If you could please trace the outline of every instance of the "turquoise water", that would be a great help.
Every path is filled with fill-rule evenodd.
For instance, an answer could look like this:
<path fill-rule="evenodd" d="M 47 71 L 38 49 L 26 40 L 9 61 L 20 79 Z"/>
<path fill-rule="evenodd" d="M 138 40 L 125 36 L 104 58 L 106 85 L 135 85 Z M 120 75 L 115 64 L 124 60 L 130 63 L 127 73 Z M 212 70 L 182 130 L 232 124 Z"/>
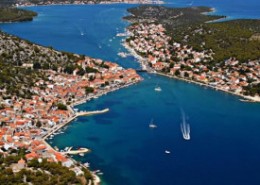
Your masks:
<path fill-rule="evenodd" d="M 79 118 L 65 128 L 64 134 L 56 136 L 50 143 L 61 148 L 68 146 L 83 147 L 91 148 L 92 152 L 82 157 L 75 158 L 83 162 L 89 161 L 92 170 L 100 169 L 104 173 L 102 177 L 103 185 L 225 185 L 260 185 L 259 173 L 260 169 L 260 104 L 249 104 L 240 102 L 239 98 L 228 94 L 199 86 L 155 75 L 143 73 L 144 81 L 140 83 L 107 95 L 77 107 L 83 110 L 92 110 L 106 108 L 110 108 L 109 112 L 105 114 Z M 52 46 L 57 49 L 74 52 L 117 62 L 125 67 L 139 68 L 138 64 L 131 56 L 123 60 L 117 56 L 118 51 L 124 50 L 120 44 L 121 38 L 115 36 L 117 32 L 122 32 L 128 23 L 123 21 L 121 17 L 127 14 L 125 9 L 136 5 L 89 5 L 85 6 L 59 6 L 29 7 L 40 14 L 33 22 L 7 24 L 1 24 L 0 29 L 46 46 Z M 227 15 L 233 18 L 260 18 L 259 2 L 252 0 L 245 2 L 241 0 L 235 1 L 214 0 L 186 1 L 176 0 L 168 6 L 184 6 L 193 2 L 194 5 L 211 5 L 217 8 L 217 12 Z M 183 141 L 180 127 L 182 112 L 186 115 L 187 121 L 191 127 L 191 141 Z M 159 128 L 151 129 L 148 126 L 152 118 Z M 156 84 L 160 85 L 162 92 L 154 92 Z M 165 150 L 169 150 L 172 154 L 165 154 Z"/>

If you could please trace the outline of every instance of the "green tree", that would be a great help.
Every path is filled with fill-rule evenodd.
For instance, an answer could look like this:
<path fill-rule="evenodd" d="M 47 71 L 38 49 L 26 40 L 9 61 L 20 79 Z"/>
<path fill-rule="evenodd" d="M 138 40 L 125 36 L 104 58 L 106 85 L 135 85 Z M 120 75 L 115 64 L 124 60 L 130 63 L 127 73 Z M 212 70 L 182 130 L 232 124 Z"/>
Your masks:
<path fill-rule="evenodd" d="M 57 106 L 58 109 L 61 110 L 67 110 L 67 106 L 62 103 L 58 103 Z"/>
<path fill-rule="evenodd" d="M 93 93 L 94 92 L 94 88 L 88 86 L 88 87 L 85 88 L 85 90 L 86 94 Z"/>

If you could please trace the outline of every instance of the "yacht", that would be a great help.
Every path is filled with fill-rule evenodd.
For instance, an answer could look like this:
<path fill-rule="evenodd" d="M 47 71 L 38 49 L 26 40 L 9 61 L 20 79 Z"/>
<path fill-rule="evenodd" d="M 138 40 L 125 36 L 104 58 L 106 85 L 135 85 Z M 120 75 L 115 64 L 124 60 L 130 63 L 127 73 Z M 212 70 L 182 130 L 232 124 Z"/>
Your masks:
<path fill-rule="evenodd" d="M 153 119 L 152 119 L 149 125 L 150 128 L 157 128 L 157 125 L 153 123 Z"/>
<path fill-rule="evenodd" d="M 118 55 L 119 56 L 123 58 L 125 58 L 129 55 L 128 54 L 123 52 L 119 52 Z"/>
<path fill-rule="evenodd" d="M 163 90 L 158 86 L 157 88 L 156 86 L 154 90 L 159 92 Z"/>
<path fill-rule="evenodd" d="M 159 86 L 157 85 L 159 84 L 157 84 L 154 90 L 158 92 L 162 91 L 161 87 Z"/>
<path fill-rule="evenodd" d="M 165 150 L 166 155 L 167 154 L 168 154 L 172 153 L 168 150 Z"/>

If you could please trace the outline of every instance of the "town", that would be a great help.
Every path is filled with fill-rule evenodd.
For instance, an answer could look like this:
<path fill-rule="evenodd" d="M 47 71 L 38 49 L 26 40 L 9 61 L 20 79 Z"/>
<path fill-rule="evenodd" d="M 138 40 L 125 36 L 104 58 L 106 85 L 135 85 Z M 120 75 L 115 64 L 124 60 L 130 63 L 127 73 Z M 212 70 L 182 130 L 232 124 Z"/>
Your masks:
<path fill-rule="evenodd" d="M 110 0 L 100 0 L 102 1 L 94 0 L 84 0 L 66 1 L 62 1 L 58 0 L 54 1 L 34 1 L 26 0 L 28 1 L 23 1 L 17 0 L 13 5 L 18 7 L 21 6 L 27 6 L 44 5 L 67 5 L 72 4 L 76 5 L 91 4 L 104 4 L 119 3 L 136 4 L 161 4 L 164 2 L 160 0 Z"/>
<path fill-rule="evenodd" d="M 75 118 L 77 112 L 73 109 L 73 105 L 86 102 L 86 101 L 104 94 L 132 84 L 140 81 L 141 77 L 132 69 L 125 69 L 114 63 L 86 57 L 75 62 L 84 69 L 91 68 L 93 72 L 86 73 L 82 76 L 77 75 L 78 69 L 72 70 L 72 74 L 62 73 L 51 70 L 43 70 L 48 79 L 42 79 L 36 82 L 35 86 L 31 87 L 32 94 L 31 99 L 22 98 L 14 95 L 8 98 L 1 96 L 0 103 L 1 107 L 0 112 L 0 153 L 7 155 L 13 150 L 26 149 L 25 159 L 12 166 L 13 172 L 16 172 L 26 168 L 26 162 L 36 159 L 46 159 L 50 162 L 58 162 L 74 171 L 76 175 L 82 175 L 84 173 L 81 167 L 76 165 L 75 161 L 69 157 L 55 150 L 44 141 L 45 136 L 63 126 Z M 32 68 L 34 64 L 28 64 L 21 66 L 27 68 Z M 5 89 L 1 89 L 1 94 L 6 94 Z"/>
<path fill-rule="evenodd" d="M 146 64 L 147 68 L 152 68 L 151 72 L 155 72 L 189 81 L 198 83 L 202 85 L 206 85 L 214 88 L 220 90 L 241 96 L 249 101 L 258 101 L 260 100 L 258 92 L 254 92 L 251 88 L 255 85 L 258 85 L 260 81 L 260 60 L 252 60 L 248 62 L 240 62 L 232 57 L 216 65 L 212 63 L 214 56 L 214 52 L 211 50 L 196 51 L 191 46 L 183 45 L 174 41 L 173 39 L 165 34 L 165 29 L 161 24 L 157 24 L 151 21 L 137 24 L 132 24 L 128 29 L 129 38 L 126 39 L 126 45 L 135 51 L 138 55 L 143 57 L 143 64 Z"/>

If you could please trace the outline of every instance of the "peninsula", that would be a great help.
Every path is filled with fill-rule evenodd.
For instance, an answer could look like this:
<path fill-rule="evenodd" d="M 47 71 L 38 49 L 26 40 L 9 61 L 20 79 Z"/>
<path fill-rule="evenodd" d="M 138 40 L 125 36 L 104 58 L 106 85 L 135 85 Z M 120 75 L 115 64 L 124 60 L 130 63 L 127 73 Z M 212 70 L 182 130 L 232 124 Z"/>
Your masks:
<path fill-rule="evenodd" d="M 139 7 L 127 9 L 132 14 L 124 18 L 132 22 L 128 29 L 128 33 L 129 37 L 125 40 L 125 46 L 133 53 L 142 57 L 141 63 L 150 71 L 176 78 L 204 85 L 240 96 L 250 101 L 260 101 L 260 50 L 259 46 L 260 42 L 259 36 L 260 30 L 260 20 L 231 20 L 222 22 L 214 21 L 221 19 L 223 20 L 227 18 L 224 16 L 209 15 L 204 12 L 209 12 L 213 9 L 206 7 L 174 8 L 169 8 L 161 6 L 139 6 Z"/>
<path fill-rule="evenodd" d="M 4 8 L 0 6 L 0 22 L 14 22 L 29 21 L 33 20 L 33 17 L 37 16 L 37 13 L 31 11 L 25 10 L 14 8 L 8 7 L 4 7 Z"/>
<path fill-rule="evenodd" d="M 107 112 L 108 109 L 98 111 L 82 112 L 78 112 L 73 109 L 74 105 L 85 102 L 91 99 L 126 86 L 136 83 L 142 80 L 135 70 L 131 69 L 126 69 L 114 63 L 71 53 L 54 50 L 52 47 L 44 47 L 5 33 L 0 32 L 0 163 L 1 167 L 0 172 L 0 184 L 4 184 L 7 180 L 10 183 L 35 184 L 99 184 L 100 180 L 94 173 L 90 172 L 86 166 L 75 161 L 66 154 L 69 153 L 77 153 L 88 151 L 88 149 L 70 152 L 60 152 L 54 149 L 45 141 L 46 137 L 71 121 L 77 116 L 94 114 Z M 14 18 L 6 21 L 16 21 L 21 14 L 12 10 L 12 13 L 17 14 Z"/>

